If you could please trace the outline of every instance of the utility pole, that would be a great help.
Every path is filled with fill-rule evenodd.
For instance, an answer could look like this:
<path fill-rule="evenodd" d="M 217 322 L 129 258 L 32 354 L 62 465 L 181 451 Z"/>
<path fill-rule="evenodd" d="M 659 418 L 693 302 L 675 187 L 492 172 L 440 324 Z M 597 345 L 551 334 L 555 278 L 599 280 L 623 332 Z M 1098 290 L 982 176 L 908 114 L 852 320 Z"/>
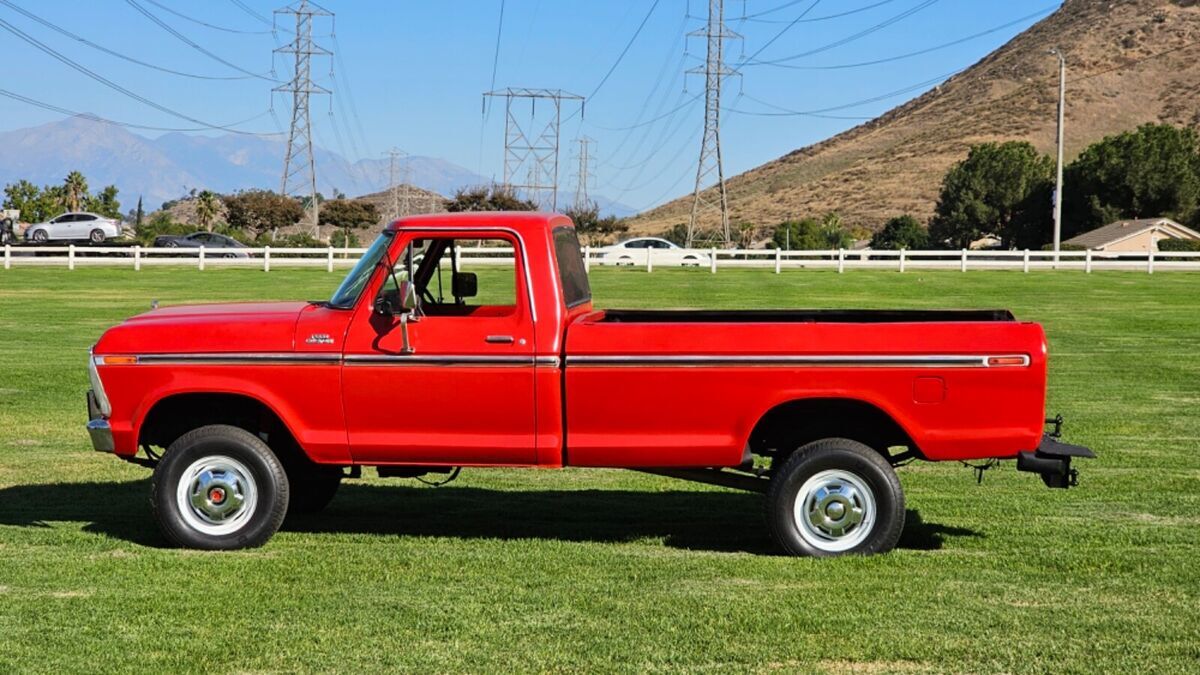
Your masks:
<path fill-rule="evenodd" d="M 508 88 L 484 93 L 485 107 L 487 97 L 504 97 L 506 113 L 504 176 L 504 187 L 515 191 L 522 190 L 541 207 L 557 210 L 559 175 L 559 153 L 562 101 L 580 101 L 582 114 L 583 97 L 558 90 L 519 88 Z M 536 105 L 539 100 L 550 100 L 553 111 L 543 126 L 538 124 Z M 526 123 L 521 120 L 514 109 L 514 100 L 528 99 L 530 103 L 530 117 Z M 525 168 L 526 183 L 515 183 L 513 178 L 522 174 Z M 535 129 L 540 129 L 536 135 L 529 132 Z"/>
<path fill-rule="evenodd" d="M 1061 243 L 1061 229 L 1063 186 L 1064 136 L 1065 102 L 1066 64 L 1065 57 L 1059 48 L 1053 48 L 1049 52 L 1058 58 L 1059 64 L 1059 94 L 1057 114 L 1057 153 L 1056 186 L 1054 194 L 1054 211 L 1053 215 L 1054 225 L 1053 240 L 1054 262 L 1058 262 Z"/>
<path fill-rule="evenodd" d="M 597 141 L 586 136 L 577 139 L 579 145 L 578 158 L 578 167 L 576 175 L 576 190 L 574 202 L 574 207 L 578 212 L 587 209 L 590 205 L 589 191 L 592 174 L 591 169 L 592 156 L 590 149 Z"/>
<path fill-rule="evenodd" d="M 705 66 L 691 69 L 687 73 L 703 73 L 705 77 L 705 125 L 697 170 L 686 244 L 688 248 L 692 248 L 702 217 L 709 211 L 719 211 L 720 230 L 717 236 L 723 237 L 724 246 L 729 246 L 732 240 L 730 231 L 728 201 L 724 177 L 720 137 L 720 120 L 721 92 L 723 80 L 736 72 L 725 64 L 724 47 L 727 40 L 740 39 L 740 35 L 730 30 L 725 23 L 723 14 L 724 0 L 709 0 L 709 8 L 706 28 L 689 33 L 689 37 L 705 37 L 707 42 Z M 715 176 L 716 180 L 715 188 L 717 193 L 714 200 L 704 197 L 706 183 Z"/>
<path fill-rule="evenodd" d="M 332 13 L 307 0 L 300 1 L 274 11 L 276 17 L 284 16 L 289 26 L 294 25 L 294 36 L 291 42 L 273 51 L 292 55 L 294 62 L 292 79 L 272 91 L 292 94 L 292 114 L 280 190 L 282 195 L 306 194 L 309 202 L 308 214 L 315 238 L 320 238 L 316 170 L 313 152 L 309 99 L 311 94 L 332 94 L 329 90 L 313 83 L 311 76 L 311 60 L 313 56 L 332 56 L 331 52 L 313 42 L 312 33 L 314 17 L 333 17 Z"/>

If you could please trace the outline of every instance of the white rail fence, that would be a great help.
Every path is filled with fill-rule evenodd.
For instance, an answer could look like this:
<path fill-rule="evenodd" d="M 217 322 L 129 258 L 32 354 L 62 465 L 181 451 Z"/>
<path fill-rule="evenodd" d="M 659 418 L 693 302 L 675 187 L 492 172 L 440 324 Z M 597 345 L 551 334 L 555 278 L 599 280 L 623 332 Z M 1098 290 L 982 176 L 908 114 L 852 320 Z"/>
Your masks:
<path fill-rule="evenodd" d="M 971 250 L 951 251 L 826 250 L 786 251 L 775 249 L 665 249 L 621 250 L 619 261 L 610 251 L 584 247 L 585 267 L 618 265 L 651 272 L 662 267 L 697 267 L 716 274 L 719 269 L 750 268 L 773 269 L 774 273 L 795 269 L 823 269 L 841 272 L 862 269 L 889 270 L 900 272 L 937 269 L 966 271 L 977 270 L 1076 270 L 1084 272 L 1118 270 L 1152 273 L 1159 271 L 1200 271 L 1200 252 L 1178 252 L 1020 251 Z M 282 267 L 322 267 L 329 272 L 351 267 L 367 249 L 363 248 L 253 248 L 231 249 L 68 246 L 3 246 L 3 269 L 21 266 L 58 266 L 73 270 L 79 267 L 125 267 L 138 270 L 145 266 L 186 266 L 204 270 L 208 268 L 252 268 L 267 271 Z M 459 263 L 466 266 L 512 264 L 512 248 L 480 247 L 458 249 Z"/>

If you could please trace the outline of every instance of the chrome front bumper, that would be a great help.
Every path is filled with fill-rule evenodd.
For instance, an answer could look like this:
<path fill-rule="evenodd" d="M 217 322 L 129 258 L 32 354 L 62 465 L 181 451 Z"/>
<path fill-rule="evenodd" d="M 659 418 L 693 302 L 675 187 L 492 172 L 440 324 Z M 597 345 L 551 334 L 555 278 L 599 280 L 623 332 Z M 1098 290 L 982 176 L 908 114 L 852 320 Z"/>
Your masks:
<path fill-rule="evenodd" d="M 111 427 L 108 421 L 100 413 L 93 392 L 89 389 L 87 397 L 89 420 L 86 427 L 92 443 L 94 450 L 98 452 L 113 453 L 115 448 Z"/>

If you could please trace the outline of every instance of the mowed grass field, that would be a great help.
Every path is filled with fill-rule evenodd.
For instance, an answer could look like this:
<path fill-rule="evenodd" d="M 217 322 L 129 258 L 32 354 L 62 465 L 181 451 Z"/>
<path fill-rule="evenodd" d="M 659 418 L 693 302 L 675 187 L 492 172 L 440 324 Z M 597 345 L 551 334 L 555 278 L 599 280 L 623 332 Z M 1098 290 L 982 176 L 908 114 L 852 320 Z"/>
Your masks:
<path fill-rule="evenodd" d="M 1049 411 L 1067 416 L 1067 440 L 1093 447 L 1100 458 L 1081 464 L 1081 486 L 1053 492 L 1009 463 L 988 472 L 980 486 L 966 467 L 917 463 L 899 470 L 908 500 L 908 522 L 899 550 L 879 557 L 814 560 L 778 556 L 766 533 L 759 496 L 622 471 L 465 471 L 457 482 L 440 488 L 372 477 L 346 484 L 326 513 L 289 522 L 265 548 L 237 553 L 201 553 L 168 549 L 150 516 L 148 471 L 91 451 L 85 432 L 86 350 L 106 327 L 148 308 L 152 299 L 167 302 L 327 298 L 341 276 L 322 271 L 29 269 L 0 270 L 0 670 L 17 671 L 538 671 L 1197 672 L 1200 661 L 1200 278 L 1194 274 L 951 272 L 804 272 L 598 269 L 591 275 L 595 300 L 606 307 L 1003 307 L 1046 325 L 1052 348 Z"/>

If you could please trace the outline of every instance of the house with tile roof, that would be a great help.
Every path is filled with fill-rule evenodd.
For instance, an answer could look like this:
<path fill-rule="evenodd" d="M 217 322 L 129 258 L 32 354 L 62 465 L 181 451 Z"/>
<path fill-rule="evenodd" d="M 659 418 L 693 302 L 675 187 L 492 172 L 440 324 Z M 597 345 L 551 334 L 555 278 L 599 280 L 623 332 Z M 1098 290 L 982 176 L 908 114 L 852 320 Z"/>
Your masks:
<path fill-rule="evenodd" d="M 1168 218 L 1146 218 L 1118 221 L 1081 234 L 1065 241 L 1063 245 L 1073 248 L 1117 252 L 1146 252 L 1158 250 L 1158 242 L 1164 239 L 1179 239 L 1200 240 L 1200 232 L 1184 226 Z"/>

